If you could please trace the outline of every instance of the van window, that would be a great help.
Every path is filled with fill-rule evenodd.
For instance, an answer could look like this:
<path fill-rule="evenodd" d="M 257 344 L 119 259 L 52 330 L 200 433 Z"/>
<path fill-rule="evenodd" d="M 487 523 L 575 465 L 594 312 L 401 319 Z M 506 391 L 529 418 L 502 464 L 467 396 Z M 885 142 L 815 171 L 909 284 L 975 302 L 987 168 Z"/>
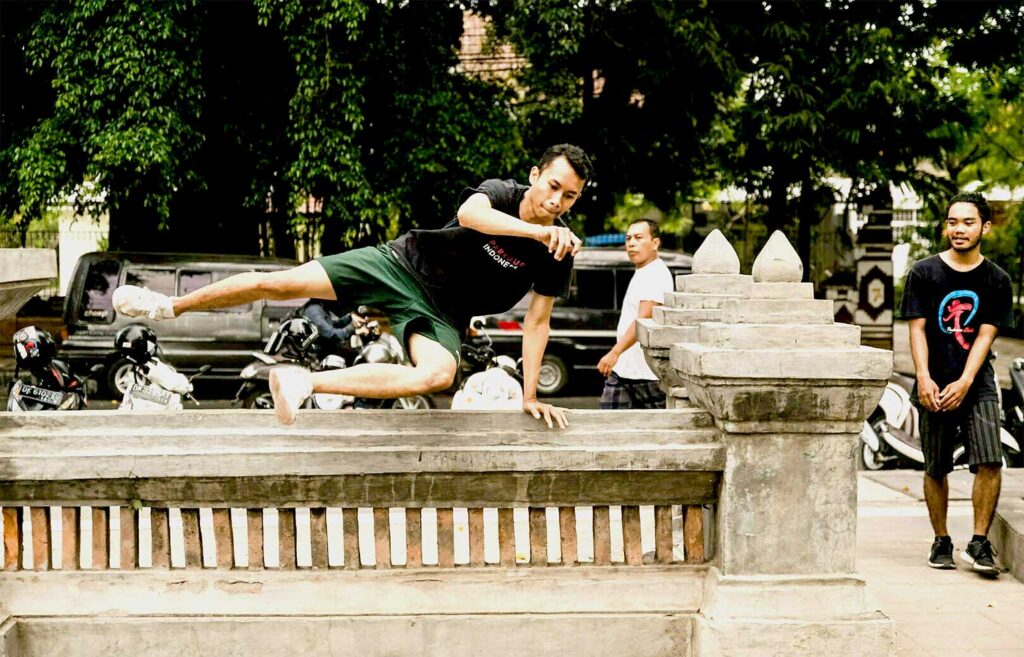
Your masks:
<path fill-rule="evenodd" d="M 175 293 L 175 269 L 145 268 L 130 266 L 126 270 L 125 284 L 148 288 L 153 291 L 173 297 Z"/>
<path fill-rule="evenodd" d="M 112 323 L 114 319 L 114 313 L 112 305 L 112 293 L 117 286 L 120 270 L 120 262 L 113 260 L 101 260 L 90 263 L 85 277 L 83 293 L 79 304 L 78 317 L 83 320 L 98 323 Z"/>
<path fill-rule="evenodd" d="M 605 310 L 614 308 L 615 298 L 615 290 L 614 269 L 574 269 L 570 285 L 569 296 L 561 305 L 572 307 Z"/>
<path fill-rule="evenodd" d="M 227 271 L 218 271 L 182 270 L 179 274 L 177 296 L 183 296 L 198 289 L 241 272 Z M 204 312 L 227 312 L 246 313 L 251 311 L 253 305 L 249 303 L 229 308 L 212 310 Z"/>

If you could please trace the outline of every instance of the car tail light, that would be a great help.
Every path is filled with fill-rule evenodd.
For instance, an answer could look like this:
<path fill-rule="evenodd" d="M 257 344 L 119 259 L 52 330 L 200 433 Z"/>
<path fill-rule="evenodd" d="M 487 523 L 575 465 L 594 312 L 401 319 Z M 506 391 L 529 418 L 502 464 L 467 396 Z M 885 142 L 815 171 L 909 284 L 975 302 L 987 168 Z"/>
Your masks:
<path fill-rule="evenodd" d="M 518 321 L 510 320 L 498 320 L 497 323 L 498 328 L 502 330 L 522 330 L 522 326 Z"/>

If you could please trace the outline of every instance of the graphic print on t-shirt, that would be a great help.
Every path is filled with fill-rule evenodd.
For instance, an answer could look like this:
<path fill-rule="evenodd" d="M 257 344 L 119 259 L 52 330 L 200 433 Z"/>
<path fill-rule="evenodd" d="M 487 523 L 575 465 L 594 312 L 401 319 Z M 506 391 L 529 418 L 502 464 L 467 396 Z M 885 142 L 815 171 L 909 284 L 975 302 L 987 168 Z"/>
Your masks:
<path fill-rule="evenodd" d="M 510 268 L 516 270 L 526 263 L 508 253 L 500 246 L 496 240 L 490 240 L 488 243 L 483 245 L 483 250 L 496 262 L 504 268 Z"/>
<path fill-rule="evenodd" d="M 978 312 L 979 298 L 975 292 L 968 290 L 958 290 L 948 293 L 939 305 L 938 324 L 943 333 L 952 334 L 959 345 L 966 350 L 971 350 L 971 343 L 966 340 L 964 335 L 974 334 L 975 328 L 968 326 Z"/>

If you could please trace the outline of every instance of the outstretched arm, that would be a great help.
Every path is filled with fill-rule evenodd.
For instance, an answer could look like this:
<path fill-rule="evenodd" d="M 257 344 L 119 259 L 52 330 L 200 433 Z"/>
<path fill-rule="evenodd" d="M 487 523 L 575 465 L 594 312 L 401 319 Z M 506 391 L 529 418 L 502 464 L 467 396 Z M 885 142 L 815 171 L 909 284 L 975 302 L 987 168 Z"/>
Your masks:
<path fill-rule="evenodd" d="M 489 197 L 482 193 L 474 193 L 460 207 L 457 215 L 460 226 L 490 235 L 500 235 L 533 239 L 546 245 L 557 261 L 562 259 L 567 254 L 576 255 L 582 247 L 582 241 L 567 228 L 553 225 L 534 224 L 492 208 Z"/>
<path fill-rule="evenodd" d="M 522 351 L 523 355 L 524 399 L 523 407 L 525 412 L 532 414 L 537 419 L 543 418 L 551 428 L 555 420 L 563 428 L 568 425 L 566 409 L 537 401 L 537 387 L 540 368 L 547 342 L 550 328 L 549 324 L 554 298 L 534 293 L 524 322 Z"/>

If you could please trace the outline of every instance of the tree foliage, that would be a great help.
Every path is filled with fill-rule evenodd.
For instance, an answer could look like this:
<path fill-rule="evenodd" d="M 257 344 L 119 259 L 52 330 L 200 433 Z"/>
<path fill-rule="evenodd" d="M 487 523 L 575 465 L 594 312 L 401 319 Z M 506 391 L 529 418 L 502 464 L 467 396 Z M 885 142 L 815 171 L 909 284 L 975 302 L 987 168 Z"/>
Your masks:
<path fill-rule="evenodd" d="M 4 95 L 0 99 L 0 201 L 5 215 L 37 216 L 49 202 L 92 182 L 101 193 L 76 195 L 80 208 L 111 210 L 112 246 L 196 248 L 195 233 L 204 234 L 204 250 L 256 251 L 259 235 L 287 255 L 288 231 L 323 232 L 323 251 L 378 241 L 410 226 L 439 227 L 452 215 L 460 188 L 491 176 L 523 178 L 533 160 L 550 143 L 573 141 L 591 152 L 599 175 L 578 207 L 588 233 L 602 232 L 623 199 L 640 199 L 631 212 L 652 205 L 675 217 L 681 200 L 734 184 L 765 206 L 768 228 L 794 228 L 802 256 L 807 257 L 812 229 L 833 202 L 886 195 L 888 182 L 908 183 L 930 202 L 971 181 L 1013 185 L 1021 182 L 1024 10 L 1018 3 L 906 0 L 879 2 L 848 0 L 725 3 L 623 0 L 472 0 L 437 2 L 397 0 L 253 0 L 229 3 L 182 0 L 125 4 L 108 0 L 2 2 Z M 488 20 L 491 49 L 508 44 L 527 62 L 505 79 L 467 74 L 458 61 L 464 8 Z M 842 198 L 833 180 L 842 175 L 855 181 L 851 198 Z"/>

